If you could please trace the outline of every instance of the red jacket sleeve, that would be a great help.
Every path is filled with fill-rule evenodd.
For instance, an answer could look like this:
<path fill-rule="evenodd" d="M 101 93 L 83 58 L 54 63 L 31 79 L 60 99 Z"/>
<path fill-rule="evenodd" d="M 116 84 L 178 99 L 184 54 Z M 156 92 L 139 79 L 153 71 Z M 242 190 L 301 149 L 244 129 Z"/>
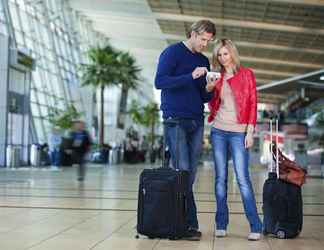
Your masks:
<path fill-rule="evenodd" d="M 256 125 L 257 115 L 257 97 L 256 84 L 256 80 L 254 74 L 252 70 L 249 70 L 249 78 L 250 82 L 249 83 L 250 93 L 249 98 L 250 106 L 248 124 L 253 124 L 255 128 Z"/>
<path fill-rule="evenodd" d="M 217 98 L 216 100 L 215 92 L 214 91 L 214 95 L 212 99 L 208 102 L 208 106 L 210 113 L 208 117 L 208 121 L 209 123 L 213 121 L 215 117 L 215 112 Z"/>

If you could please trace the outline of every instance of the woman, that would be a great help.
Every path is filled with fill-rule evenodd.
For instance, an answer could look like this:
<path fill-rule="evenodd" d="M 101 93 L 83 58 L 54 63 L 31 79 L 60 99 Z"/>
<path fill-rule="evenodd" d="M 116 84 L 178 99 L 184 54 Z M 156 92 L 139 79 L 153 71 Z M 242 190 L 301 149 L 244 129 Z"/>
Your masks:
<path fill-rule="evenodd" d="M 207 120 L 214 123 L 211 130 L 211 140 L 213 151 L 215 170 L 215 190 L 217 205 L 216 220 L 216 229 L 215 233 L 216 237 L 225 237 L 229 218 L 229 214 L 227 202 L 227 188 L 228 166 L 229 150 L 233 159 L 235 175 L 239 186 L 246 216 L 250 224 L 251 231 L 248 236 L 248 240 L 260 240 L 262 229 L 262 224 L 257 212 L 256 204 L 248 169 L 249 163 L 249 153 L 248 149 L 253 145 L 253 136 L 254 128 L 256 124 L 257 108 L 256 86 L 254 74 L 250 69 L 240 66 L 240 61 L 237 49 L 233 43 L 228 39 L 222 39 L 217 42 L 213 51 L 212 66 L 213 70 L 220 69 L 221 75 L 219 79 L 213 82 L 210 79 L 206 87 L 207 92 L 214 91 L 214 97 L 209 103 L 210 115 Z"/>

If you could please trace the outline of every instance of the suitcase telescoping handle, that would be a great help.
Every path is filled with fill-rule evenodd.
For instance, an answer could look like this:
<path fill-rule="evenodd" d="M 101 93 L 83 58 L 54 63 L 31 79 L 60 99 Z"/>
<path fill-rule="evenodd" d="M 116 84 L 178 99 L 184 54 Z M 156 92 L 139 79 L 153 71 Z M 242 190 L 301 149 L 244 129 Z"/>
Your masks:
<path fill-rule="evenodd" d="M 163 138 L 162 153 L 162 167 L 166 167 L 165 152 L 166 154 L 166 131 L 165 127 L 166 125 L 164 121 L 163 124 Z"/>
<path fill-rule="evenodd" d="M 279 178 L 279 154 L 278 143 L 279 141 L 278 136 L 279 128 L 278 123 L 278 119 L 276 119 L 275 122 L 276 137 L 275 135 L 276 142 L 276 152 L 275 163 L 275 167 L 277 178 Z M 271 158 L 270 157 L 271 161 L 270 169 L 271 167 L 271 172 L 275 172 L 273 170 L 273 156 L 272 158 L 273 153 L 272 149 L 273 145 L 273 121 L 271 117 L 270 122 L 270 147 L 269 147 Z"/>
<path fill-rule="evenodd" d="M 278 156 L 279 144 L 278 146 L 279 138 L 278 140 L 279 136 L 278 120 L 277 118 L 276 121 L 276 172 L 278 180 L 279 178 L 279 160 Z"/>
<path fill-rule="evenodd" d="M 176 144 L 175 167 L 176 170 L 179 170 L 179 142 L 178 138 L 179 122 L 180 121 L 172 119 L 168 119 L 163 121 L 163 144 L 162 151 L 163 149 L 162 156 L 162 167 L 168 168 L 168 166 L 166 166 L 165 155 L 165 150 L 167 145 L 167 141 L 166 128 L 167 124 L 171 124 L 175 126 L 176 128 Z M 169 146 L 169 150 L 170 152 L 170 148 Z"/>
<path fill-rule="evenodd" d="M 269 147 L 270 161 L 270 172 L 274 172 L 273 169 L 273 163 L 272 150 L 271 152 L 272 147 L 273 135 L 272 127 L 273 123 L 272 118 L 270 118 L 270 126 L 269 124 L 270 132 L 270 143 Z"/>

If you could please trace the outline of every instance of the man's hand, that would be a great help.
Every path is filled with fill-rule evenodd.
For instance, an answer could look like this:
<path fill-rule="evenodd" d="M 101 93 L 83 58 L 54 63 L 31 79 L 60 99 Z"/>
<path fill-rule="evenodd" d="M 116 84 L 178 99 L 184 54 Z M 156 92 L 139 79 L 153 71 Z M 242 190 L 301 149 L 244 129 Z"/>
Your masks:
<path fill-rule="evenodd" d="M 206 67 L 196 67 L 194 71 L 193 70 L 192 75 L 193 79 L 196 79 L 206 74 L 208 71 Z"/>

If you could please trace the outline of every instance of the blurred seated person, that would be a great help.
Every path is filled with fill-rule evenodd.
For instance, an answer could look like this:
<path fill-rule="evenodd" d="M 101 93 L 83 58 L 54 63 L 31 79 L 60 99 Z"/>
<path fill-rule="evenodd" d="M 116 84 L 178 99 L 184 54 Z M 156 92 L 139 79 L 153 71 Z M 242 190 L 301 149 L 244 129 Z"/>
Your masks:
<path fill-rule="evenodd" d="M 59 129 L 56 127 L 54 127 L 49 135 L 48 141 L 48 145 L 49 149 L 50 159 L 51 165 L 56 167 L 60 166 L 60 148 L 62 141 L 62 136 Z"/>
<path fill-rule="evenodd" d="M 149 144 L 146 136 L 143 136 L 142 139 L 140 146 L 142 161 L 143 162 L 145 162 L 148 149 L 149 149 Z"/>

